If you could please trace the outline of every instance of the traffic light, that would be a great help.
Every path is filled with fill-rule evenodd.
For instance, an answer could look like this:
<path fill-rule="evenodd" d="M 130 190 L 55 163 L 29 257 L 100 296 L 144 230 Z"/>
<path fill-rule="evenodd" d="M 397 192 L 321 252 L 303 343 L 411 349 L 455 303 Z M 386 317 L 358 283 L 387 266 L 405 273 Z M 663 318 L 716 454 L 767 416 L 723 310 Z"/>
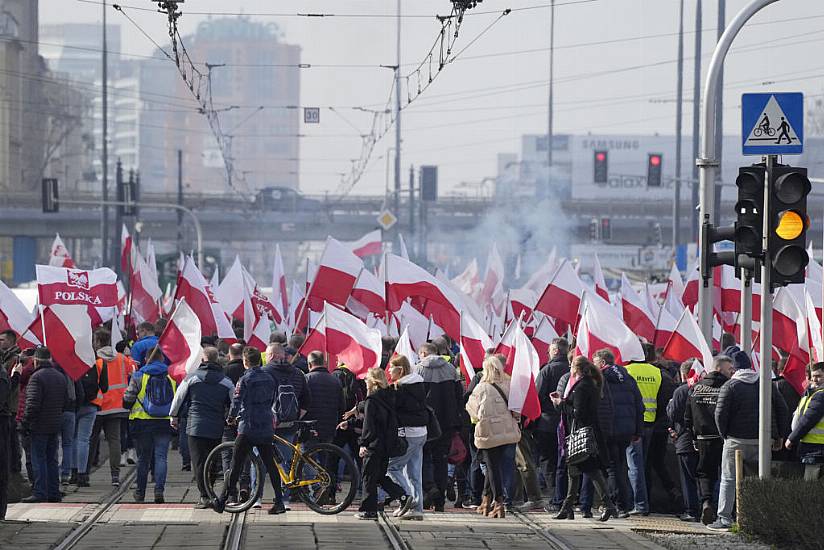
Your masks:
<path fill-rule="evenodd" d="M 42 178 L 42 209 L 43 213 L 55 213 L 59 212 L 58 191 L 58 180 L 55 178 Z"/>
<path fill-rule="evenodd" d="M 735 226 L 728 226 L 717 228 L 712 223 L 705 222 L 702 227 L 700 252 L 701 272 L 703 278 L 708 278 L 712 268 L 721 265 L 735 265 L 735 251 L 729 251 L 715 252 L 713 244 L 718 242 L 728 240 L 732 241 L 735 237 Z"/>
<path fill-rule="evenodd" d="M 590 224 L 589 228 L 590 240 L 595 242 L 599 240 L 599 220 L 592 218 Z"/>
<path fill-rule="evenodd" d="M 647 187 L 661 187 L 662 173 L 662 167 L 663 155 L 659 153 L 650 153 L 648 156 L 647 179 Z"/>
<path fill-rule="evenodd" d="M 735 224 L 735 267 L 745 267 L 753 271 L 755 266 L 754 260 L 763 258 L 762 242 L 763 222 L 764 186 L 766 174 L 764 163 L 740 168 L 736 183 L 738 190 L 738 195 L 735 207 L 737 218 Z"/>
<path fill-rule="evenodd" d="M 605 184 L 608 180 L 608 152 L 603 150 L 596 150 L 594 153 L 594 173 L 593 182 L 597 184 Z"/>
<path fill-rule="evenodd" d="M 421 199 L 424 201 L 433 202 L 437 200 L 438 192 L 438 166 L 421 166 L 420 182 L 421 186 Z"/>
<path fill-rule="evenodd" d="M 811 190 L 806 168 L 795 168 L 784 165 L 777 165 L 772 167 L 768 174 L 770 185 L 768 250 L 770 263 L 770 281 L 773 287 L 796 283 L 804 283 L 806 267 L 809 261 L 806 249 L 806 232 L 809 226 L 809 219 L 807 213 L 807 196 Z"/>
<path fill-rule="evenodd" d="M 611 229 L 611 222 L 610 218 L 601 218 L 600 223 L 600 236 L 602 241 L 607 241 L 611 240 L 612 236 Z"/>

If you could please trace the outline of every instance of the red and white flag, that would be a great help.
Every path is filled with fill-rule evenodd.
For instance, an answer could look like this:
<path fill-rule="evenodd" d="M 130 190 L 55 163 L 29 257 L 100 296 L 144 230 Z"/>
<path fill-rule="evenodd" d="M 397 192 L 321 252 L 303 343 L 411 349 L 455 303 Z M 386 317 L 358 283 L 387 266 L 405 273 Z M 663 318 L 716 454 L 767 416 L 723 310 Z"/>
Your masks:
<path fill-rule="evenodd" d="M 588 293 L 584 295 L 582 306 L 582 317 L 578 327 L 576 342 L 580 354 L 591 360 L 594 353 L 601 349 L 609 349 L 615 357 L 616 364 L 624 364 L 631 361 L 644 361 L 643 349 L 638 338 L 618 316 L 616 311 L 610 304 L 599 297 Z"/>
<path fill-rule="evenodd" d="M 790 354 L 782 375 L 795 389 L 800 395 L 803 393 L 806 381 L 806 367 L 810 359 L 809 338 L 807 331 L 807 321 L 805 311 L 801 309 L 788 286 L 777 290 L 773 300 L 773 346 L 781 349 Z"/>
<path fill-rule="evenodd" d="M 499 342 L 495 347 L 495 354 L 503 355 L 506 359 L 504 366 L 505 373 L 511 375 L 514 366 L 516 338 L 516 330 L 520 325 L 521 319 L 513 319 L 507 326 L 504 331 Z"/>
<path fill-rule="evenodd" d="M 92 346 L 92 338 L 93 328 L 88 306 L 55 304 L 42 308 L 42 321 L 35 320 L 31 327 L 32 333 L 49 348 L 53 359 L 75 381 L 81 378 L 90 368 L 94 367 L 96 360 L 96 355 Z"/>
<path fill-rule="evenodd" d="M 473 258 L 462 273 L 455 278 L 451 279 L 451 283 L 462 292 L 468 295 L 473 294 L 480 283 L 479 269 L 477 259 Z"/>
<path fill-rule="evenodd" d="M 503 288 L 504 272 L 504 263 L 494 242 L 488 256 L 485 276 L 480 295 L 480 305 L 491 305 L 497 312 L 505 297 Z"/>
<path fill-rule="evenodd" d="M 552 325 L 546 317 L 542 317 L 542 318 L 535 330 L 532 340 L 533 345 L 538 353 L 542 365 L 549 361 L 549 349 L 553 340 L 559 337 L 559 336 Z"/>
<path fill-rule="evenodd" d="M 157 280 L 158 276 L 155 248 L 151 238 L 149 238 L 146 244 L 146 256 L 145 261 L 150 271 Z M 182 250 L 180 253 L 178 264 L 178 272 L 182 270 L 185 260 Z"/>
<path fill-rule="evenodd" d="M 549 316 L 574 326 L 576 322 L 581 302 L 581 298 L 584 293 L 585 288 L 569 261 L 564 260 L 561 264 L 538 300 L 535 309 Z"/>
<path fill-rule="evenodd" d="M 273 296 L 272 303 L 280 315 L 281 319 L 286 319 L 289 311 L 288 307 L 287 284 L 285 272 L 279 244 L 277 243 L 273 263 L 273 269 L 272 290 Z"/>
<path fill-rule="evenodd" d="M 534 273 L 530 277 L 524 286 L 532 290 L 540 295 L 551 281 L 553 276 L 556 272 L 558 267 L 557 252 L 554 246 L 546 262 Z"/>
<path fill-rule="evenodd" d="M 414 366 L 419 362 L 419 358 L 411 343 L 408 330 L 405 326 L 398 339 L 394 352 L 395 355 L 404 355 L 409 361 L 410 365 Z"/>
<path fill-rule="evenodd" d="M 656 323 L 656 319 L 648 309 L 646 301 L 641 298 L 632 287 L 625 274 L 622 274 L 621 293 L 621 299 L 623 319 L 624 323 L 637 335 L 643 338 L 649 342 L 653 342 L 655 334 Z"/>
<path fill-rule="evenodd" d="M 194 372 L 201 363 L 202 354 L 201 341 L 201 324 L 197 315 L 188 304 L 185 299 L 181 299 L 178 303 L 167 324 L 158 340 L 158 346 L 169 361 L 169 375 L 179 383 L 188 375 Z"/>
<path fill-rule="evenodd" d="M 399 253 L 398 255 L 407 260 L 409 260 L 409 256 L 406 244 L 402 233 L 398 233 L 399 245 Z"/>
<path fill-rule="evenodd" d="M 365 319 L 367 314 L 370 313 L 381 317 L 386 314 L 386 304 L 384 296 L 385 292 L 385 285 L 370 271 L 364 268 L 360 273 L 347 302 L 347 309 L 360 318 Z"/>
<path fill-rule="evenodd" d="M 822 336 L 822 325 L 817 313 L 811 294 L 805 291 L 805 303 L 808 328 L 808 332 L 810 336 L 811 352 L 813 362 L 819 362 L 824 361 L 824 339 Z"/>
<path fill-rule="evenodd" d="M 41 265 L 36 265 L 39 304 L 46 306 L 55 304 L 72 305 L 82 305 L 96 307 L 114 307 L 118 304 L 117 288 L 116 284 L 117 278 L 116 274 L 109 268 L 101 268 L 89 271 Z"/>
<path fill-rule="evenodd" d="M 688 373 L 687 382 L 688 386 L 691 387 L 697 383 L 702 377 L 706 369 L 699 359 L 694 359 L 690 369 Z"/>
<path fill-rule="evenodd" d="M 676 264 L 673 262 L 668 281 L 671 291 L 676 299 L 680 302 L 683 296 L 685 289 L 684 283 Z"/>
<path fill-rule="evenodd" d="M 271 336 L 271 324 L 269 318 L 266 316 L 261 316 L 255 321 L 253 326 L 245 339 L 248 346 L 253 347 L 262 353 L 264 352 L 268 345 L 270 334 Z M 244 329 L 246 329 L 246 323 L 244 320 Z"/>
<path fill-rule="evenodd" d="M 522 318 L 528 321 L 532 318 L 533 311 L 537 302 L 538 298 L 537 294 L 527 287 L 518 289 L 510 289 L 509 294 L 509 310 L 508 315 L 510 319 L 515 318 Z"/>
<path fill-rule="evenodd" d="M 700 271 L 698 261 L 696 264 L 694 268 L 688 272 L 687 280 L 685 284 L 684 291 L 681 297 L 682 303 L 691 310 L 693 311 L 698 302 Z"/>
<path fill-rule="evenodd" d="M 348 313 L 326 303 L 322 318 L 309 334 L 301 348 L 303 354 L 316 350 L 321 350 L 329 355 L 328 369 L 333 370 L 337 364 L 342 363 L 346 365 L 349 370 L 359 378 L 365 378 L 367 370 L 380 365 L 382 346 L 380 330 L 369 328 L 360 320 Z"/>
<path fill-rule="evenodd" d="M 249 297 L 255 312 L 256 319 L 262 316 L 269 318 L 277 325 L 282 325 L 285 320 L 269 298 L 263 293 L 253 277 L 244 267 L 242 270 L 246 287 L 249 293 Z"/>
<path fill-rule="evenodd" d="M 483 361 L 487 350 L 493 347 L 492 340 L 486 332 L 471 315 L 464 313 L 461 317 L 460 362 L 460 367 L 464 374 L 466 386 L 468 386 L 476 372 L 482 368 Z"/>
<path fill-rule="evenodd" d="M 431 321 L 426 317 L 414 308 L 407 302 L 403 302 L 400 308 L 394 315 L 398 322 L 399 326 L 404 327 L 408 334 L 412 346 L 417 349 L 430 338 L 430 333 Z"/>
<path fill-rule="evenodd" d="M 597 254 L 594 255 L 593 272 L 594 285 L 596 294 L 608 302 L 610 301 L 608 290 L 605 280 L 600 262 Z"/>
<path fill-rule="evenodd" d="M 121 265 L 121 270 L 124 277 L 128 277 L 132 271 L 133 267 L 132 251 L 133 241 L 125 224 L 123 224 L 121 232 L 121 257 L 120 261 Z"/>
<path fill-rule="evenodd" d="M 183 269 L 178 278 L 175 297 L 175 302 L 184 299 L 188 306 L 197 316 L 200 322 L 202 334 L 207 336 L 216 335 L 223 340 L 234 341 L 235 337 L 231 324 L 223 308 L 214 295 L 202 274 L 195 264 L 193 259 L 190 255 L 186 260 Z"/>
<path fill-rule="evenodd" d="M 145 321 L 155 323 L 160 317 L 159 302 L 163 296 L 163 292 L 159 286 L 157 278 L 143 259 L 139 251 L 135 250 L 133 256 L 135 263 L 130 282 L 131 296 L 131 302 L 130 313 L 135 325 Z"/>
<path fill-rule="evenodd" d="M 509 409 L 524 416 L 527 420 L 527 424 L 541 416 L 541 408 L 535 382 L 541 367 L 540 360 L 537 352 L 518 323 L 514 330 L 514 364 L 511 375 L 509 401 Z"/>
<path fill-rule="evenodd" d="M 382 253 L 382 239 L 381 230 L 377 229 L 368 233 L 359 239 L 353 242 L 346 243 L 353 254 L 361 258 L 372 255 L 378 255 Z"/>
<path fill-rule="evenodd" d="M 244 319 L 245 278 L 244 280 L 243 267 L 238 256 L 236 256 L 235 260 L 218 287 L 212 291 L 214 291 L 218 300 L 224 308 L 227 314 L 232 318 L 240 320 Z"/>
<path fill-rule="evenodd" d="M 317 270 L 306 297 L 306 305 L 314 311 L 321 311 L 325 302 L 343 307 L 345 306 L 360 273 L 363 268 L 363 261 L 352 252 L 349 248 L 333 238 L 328 237 Z"/>
<path fill-rule="evenodd" d="M 300 326 L 300 331 L 304 328 L 306 324 L 299 325 L 297 317 L 303 309 L 304 298 L 304 291 L 299 283 L 293 280 L 292 285 L 291 302 L 287 324 L 288 328 L 293 332 Z"/>
<path fill-rule="evenodd" d="M 15 293 L 0 280 L 0 331 L 11 330 L 17 334 L 18 338 L 25 342 L 18 341 L 18 345 L 22 350 L 40 343 L 39 339 L 29 331 L 29 326 L 35 321 L 39 322 L 34 314 L 28 310 Z"/>
<path fill-rule="evenodd" d="M 713 356 L 705 338 L 701 332 L 693 315 L 689 310 L 685 309 L 677 323 L 675 329 L 663 349 L 662 357 L 681 363 L 690 359 L 697 358 L 704 364 L 705 368 L 712 364 Z"/>
<path fill-rule="evenodd" d="M 60 236 L 57 233 L 52 245 L 50 253 L 49 265 L 55 267 L 69 268 L 72 269 L 76 267 L 75 263 L 71 257 Z"/>

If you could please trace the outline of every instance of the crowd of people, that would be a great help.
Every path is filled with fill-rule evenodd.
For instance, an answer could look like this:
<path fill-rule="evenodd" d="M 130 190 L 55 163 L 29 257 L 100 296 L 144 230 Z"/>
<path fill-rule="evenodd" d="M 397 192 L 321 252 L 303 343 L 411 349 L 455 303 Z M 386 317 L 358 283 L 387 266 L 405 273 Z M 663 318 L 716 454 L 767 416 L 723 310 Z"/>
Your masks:
<path fill-rule="evenodd" d="M 444 335 L 419 346 L 417 363 L 394 353 L 396 341 L 384 337 L 382 363 L 357 377 L 345 364 L 329 365 L 322 351 L 301 354 L 302 336 L 273 333 L 265 351 L 204 337 L 201 365 L 178 384 L 172 377 L 156 341 L 162 326 L 141 323 L 132 342 L 111 346 L 111 333 L 101 328 L 92 337 L 98 363 L 76 382 L 66 375 L 43 345 L 21 353 L 13 331 L 0 333 L 0 519 L 5 515 L 8 472 L 25 473 L 33 492 L 24 502 L 59 502 L 66 486 L 88 487 L 90 467 L 102 464 L 100 439 L 105 435 L 112 486 L 119 487 L 121 466 L 137 461 L 134 502 L 144 503 L 151 473 L 155 503 L 163 503 L 170 447 L 180 451 L 184 470 L 192 470 L 201 497 L 194 507 L 219 512 L 243 493 L 236 490 L 247 454 L 256 447 L 276 493 L 269 514 L 288 512 L 289 494 L 282 490 L 275 462 L 286 453 L 271 444 L 274 433 L 287 440 L 296 436 L 295 420 L 313 420 L 319 442 L 334 443 L 351 454 L 361 470 L 359 519 L 376 519 L 380 511 L 390 511 L 402 520 L 418 520 L 451 507 L 472 509 L 489 518 L 503 518 L 511 510 L 551 513 L 558 521 L 597 515 L 599 520 L 660 512 L 677 513 L 684 522 L 701 522 L 715 530 L 729 530 L 735 520 L 735 453 L 740 450 L 746 462 L 758 461 L 758 371 L 730 334 L 722 335 L 722 349 L 700 378 L 690 380 L 691 360 L 680 365 L 658 358 L 653 347 L 644 343 L 645 360 L 621 365 L 607 348 L 594 353 L 592 360 L 576 354 L 567 339 L 556 337 L 535 382 L 541 409 L 540 418 L 530 423 L 509 408 L 508 358 L 489 349 L 481 370 L 466 381 L 457 367 L 458 346 Z M 824 459 L 824 363 L 810 364 L 806 394 L 801 396 L 781 377 L 781 359 L 774 364 L 771 421 L 774 459 L 803 462 L 807 478 L 817 478 Z M 203 478 L 204 463 L 211 450 L 224 441 L 234 441 L 233 453 L 223 466 L 230 472 L 221 494 L 211 500 Z"/>

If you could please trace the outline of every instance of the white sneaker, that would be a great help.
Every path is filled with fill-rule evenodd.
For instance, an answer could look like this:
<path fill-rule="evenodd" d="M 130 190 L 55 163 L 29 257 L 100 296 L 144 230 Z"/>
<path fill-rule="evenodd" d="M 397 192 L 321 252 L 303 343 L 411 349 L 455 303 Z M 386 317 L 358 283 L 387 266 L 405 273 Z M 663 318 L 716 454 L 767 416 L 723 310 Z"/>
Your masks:
<path fill-rule="evenodd" d="M 416 510 L 410 509 L 405 513 L 400 516 L 400 520 L 421 521 L 424 519 L 424 515 Z"/>
<path fill-rule="evenodd" d="M 254 503 L 253 508 L 259 509 L 262 508 L 262 503 L 260 499 Z"/>
<path fill-rule="evenodd" d="M 124 452 L 121 454 L 120 463 L 120 467 L 124 467 L 128 465 L 127 462 L 127 454 L 128 453 Z"/>

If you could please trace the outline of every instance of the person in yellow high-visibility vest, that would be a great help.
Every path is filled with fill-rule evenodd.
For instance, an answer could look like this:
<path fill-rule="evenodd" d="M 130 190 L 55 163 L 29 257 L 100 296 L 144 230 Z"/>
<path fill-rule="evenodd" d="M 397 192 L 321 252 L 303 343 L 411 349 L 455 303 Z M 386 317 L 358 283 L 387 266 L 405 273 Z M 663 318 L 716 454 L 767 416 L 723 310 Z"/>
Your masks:
<path fill-rule="evenodd" d="M 810 373 L 810 383 L 795 412 L 792 425 L 793 431 L 788 437 L 785 445 L 787 449 L 798 448 L 801 460 L 805 465 L 805 478 L 812 480 L 818 479 L 820 464 L 824 463 L 824 361 L 812 365 Z"/>
<path fill-rule="evenodd" d="M 660 368 L 652 364 L 655 359 L 655 351 L 653 346 L 649 344 L 642 344 L 645 355 L 645 361 L 630 362 L 624 367 L 636 382 L 641 395 L 644 409 L 642 434 L 640 440 L 633 441 L 627 449 L 627 461 L 629 469 L 629 477 L 634 497 L 634 507 L 628 515 L 650 515 L 647 483 L 645 471 L 647 458 L 655 422 L 658 414 L 666 415 L 666 401 L 660 404 L 661 388 L 665 378 Z"/>

